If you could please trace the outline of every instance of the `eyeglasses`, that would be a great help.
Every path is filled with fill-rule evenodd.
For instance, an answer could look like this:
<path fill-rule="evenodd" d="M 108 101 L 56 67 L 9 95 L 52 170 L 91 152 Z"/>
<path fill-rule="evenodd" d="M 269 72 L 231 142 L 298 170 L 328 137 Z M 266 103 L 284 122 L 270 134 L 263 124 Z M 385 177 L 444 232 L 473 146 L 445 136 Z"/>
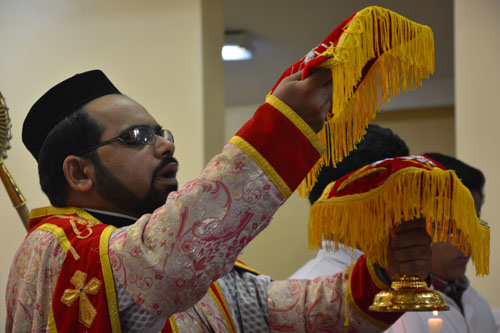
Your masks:
<path fill-rule="evenodd" d="M 174 138 L 172 133 L 167 129 L 154 129 L 148 126 L 138 126 L 118 136 L 108 140 L 102 142 L 96 145 L 81 151 L 75 154 L 76 156 L 80 156 L 84 155 L 89 152 L 102 146 L 112 143 L 116 141 L 120 141 L 130 146 L 148 145 L 152 145 L 156 143 L 156 137 L 160 136 L 172 143 L 174 143 Z"/>

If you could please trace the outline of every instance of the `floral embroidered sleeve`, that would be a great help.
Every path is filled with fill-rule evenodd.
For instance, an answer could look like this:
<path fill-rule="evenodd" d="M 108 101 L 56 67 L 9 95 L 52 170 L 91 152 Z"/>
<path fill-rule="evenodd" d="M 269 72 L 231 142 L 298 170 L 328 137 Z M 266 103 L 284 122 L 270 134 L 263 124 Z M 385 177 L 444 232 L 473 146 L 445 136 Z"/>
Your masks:
<path fill-rule="evenodd" d="M 59 244 L 57 237 L 51 233 L 41 230 L 36 230 L 29 235 L 27 239 L 18 250 L 13 260 L 6 289 L 6 300 L 7 310 L 5 332 L 20 331 L 26 332 L 28 331 L 41 332 L 47 329 L 47 321 L 52 299 L 45 296 L 52 294 L 57 282 L 58 274 L 65 258 L 65 253 Z"/>
<path fill-rule="evenodd" d="M 295 189 L 319 158 L 324 148 L 314 133 L 303 120 L 279 100 L 271 96 L 267 103 L 259 108 L 253 118 L 248 121 L 218 156 L 214 157 L 204 169 L 200 177 L 188 183 L 178 192 L 170 194 L 165 205 L 157 209 L 152 215 L 144 216 L 133 225 L 116 230 L 112 236 L 109 252 L 115 279 L 141 307 L 158 316 L 167 317 L 176 312 L 182 311 L 194 304 L 206 293 L 210 284 L 230 271 L 237 256 L 244 246 L 268 225 L 273 214 Z"/>
<path fill-rule="evenodd" d="M 366 263 L 363 255 L 357 262 L 352 270 L 348 268 L 332 276 L 320 277 L 313 280 L 295 280 L 273 281 L 268 292 L 268 314 L 271 330 L 277 332 L 380 332 L 387 328 L 399 318 L 400 314 L 390 313 L 375 313 L 367 310 L 375 295 L 382 288 L 389 287 L 383 285 Z"/>

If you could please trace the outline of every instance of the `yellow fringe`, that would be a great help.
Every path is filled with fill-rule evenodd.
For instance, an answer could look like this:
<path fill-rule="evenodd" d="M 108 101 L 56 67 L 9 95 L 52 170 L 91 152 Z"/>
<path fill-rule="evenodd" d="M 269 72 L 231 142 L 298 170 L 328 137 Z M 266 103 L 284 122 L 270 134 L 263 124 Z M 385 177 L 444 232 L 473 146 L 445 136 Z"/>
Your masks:
<path fill-rule="evenodd" d="M 333 85 L 332 110 L 326 125 L 318 135 L 321 141 L 327 145 L 327 151 L 306 177 L 299 188 L 300 195 L 306 197 L 316 182 L 321 167 L 339 162 L 352 151 L 365 134 L 368 123 L 376 117 L 376 113 L 389 102 L 390 98 L 417 87 L 434 72 L 434 43 L 432 30 L 428 27 L 411 21 L 400 15 L 380 7 L 370 6 L 357 13 L 345 28 L 336 46 L 331 46 L 321 54 L 331 58 L 320 65 L 331 70 Z M 371 59 L 377 58 L 361 82 L 363 68 Z"/>
<path fill-rule="evenodd" d="M 461 183 L 454 171 L 437 169 L 430 171 L 417 168 L 406 168 L 394 174 L 382 185 L 368 192 L 327 199 L 334 183 L 329 185 L 311 209 L 308 225 L 309 249 L 319 249 L 323 239 L 334 242 L 337 249 L 339 243 L 361 249 L 372 262 L 378 263 L 383 267 L 388 267 L 386 259 L 390 230 L 407 221 L 418 218 L 425 218 L 427 230 L 433 242 L 442 241 L 450 242 L 458 247 L 466 254 L 471 253 L 471 259 L 475 266 L 477 275 L 489 274 L 490 231 L 488 226 L 479 220 L 475 212 L 474 202 L 469 190 Z"/>

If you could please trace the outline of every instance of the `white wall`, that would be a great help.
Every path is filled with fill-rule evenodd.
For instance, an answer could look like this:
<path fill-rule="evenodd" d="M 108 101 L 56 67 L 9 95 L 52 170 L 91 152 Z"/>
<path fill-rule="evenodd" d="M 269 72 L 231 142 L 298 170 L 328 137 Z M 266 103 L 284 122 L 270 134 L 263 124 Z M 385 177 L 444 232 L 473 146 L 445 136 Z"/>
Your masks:
<path fill-rule="evenodd" d="M 468 276 L 472 278 L 472 284 L 489 300 L 491 307 L 500 308 L 500 290 L 497 285 L 500 278 L 500 212 L 498 208 L 500 201 L 500 175 L 499 171 L 500 157 L 498 146 L 499 140 L 498 136 L 500 120 L 500 111 L 498 99 L 500 92 L 500 63 L 498 59 L 500 52 L 499 34 L 500 30 L 500 0 L 455 0 L 455 51 L 456 133 L 457 157 L 472 164 L 482 170 L 486 175 L 485 203 L 482 210 L 482 218 L 490 224 L 491 232 L 490 261 L 490 275 L 486 277 L 474 277 L 474 267 L 469 267 Z"/>
<path fill-rule="evenodd" d="M 50 87 L 73 74 L 95 68 L 101 68 L 121 91 L 143 104 L 160 123 L 174 132 L 176 144 L 176 156 L 180 162 L 179 180 L 181 184 L 198 175 L 203 166 L 207 150 L 220 149 L 224 131 L 211 132 L 211 144 L 205 145 L 205 112 L 215 109 L 223 110 L 223 97 L 211 98 L 206 96 L 220 96 L 223 89 L 222 63 L 219 59 L 223 27 L 223 0 L 210 0 L 210 6 L 200 0 L 151 0 L 145 1 L 123 0 L 96 0 L 76 1 L 54 0 L 36 1 L 2 0 L 0 7 L 0 90 L 8 103 L 13 126 L 12 148 L 5 163 L 27 199 L 30 208 L 49 205 L 39 187 L 36 162 L 21 143 L 21 130 L 24 117 L 33 103 Z M 0 188 L 0 215 L 2 230 L 0 234 L 0 327 L 4 327 L 5 311 L 5 286 L 12 257 L 26 233 L 4 190 Z M 215 122 L 223 123 L 221 111 L 210 115 Z M 204 80 L 210 79 L 211 86 L 204 87 Z M 209 64 L 211 70 L 204 70 Z"/>

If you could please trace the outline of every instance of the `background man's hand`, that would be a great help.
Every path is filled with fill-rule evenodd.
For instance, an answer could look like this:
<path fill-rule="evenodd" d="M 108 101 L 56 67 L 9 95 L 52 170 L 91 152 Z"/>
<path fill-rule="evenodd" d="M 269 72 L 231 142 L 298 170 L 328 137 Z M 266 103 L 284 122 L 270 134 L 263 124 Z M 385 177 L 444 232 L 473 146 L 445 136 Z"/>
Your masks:
<path fill-rule="evenodd" d="M 431 239 L 427 232 L 424 219 L 405 222 L 395 229 L 395 234 L 392 235 L 390 239 L 387 260 L 388 258 L 388 274 L 391 280 L 396 273 L 410 275 L 417 275 L 420 279 L 425 280 L 431 271 L 431 246 L 430 248 Z"/>
<path fill-rule="evenodd" d="M 272 94 L 281 100 L 293 109 L 315 132 L 319 132 L 323 128 L 327 115 L 331 108 L 332 90 L 331 72 L 329 69 L 317 68 L 311 75 L 304 80 L 301 80 L 302 71 L 296 73 L 282 80 Z"/>

